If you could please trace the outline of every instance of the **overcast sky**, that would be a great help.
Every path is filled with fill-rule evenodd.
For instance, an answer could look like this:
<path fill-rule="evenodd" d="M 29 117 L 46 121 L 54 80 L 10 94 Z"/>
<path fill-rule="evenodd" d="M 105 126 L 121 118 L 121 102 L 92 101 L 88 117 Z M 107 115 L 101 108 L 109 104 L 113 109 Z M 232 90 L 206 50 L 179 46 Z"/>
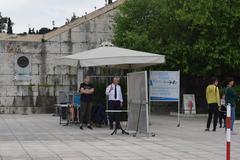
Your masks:
<path fill-rule="evenodd" d="M 55 20 L 55 26 L 57 27 L 65 24 L 66 18 L 70 18 L 74 11 L 77 16 L 81 16 L 85 14 L 85 12 L 91 12 L 95 10 L 94 7 L 100 8 L 105 5 L 105 0 L 38 0 L 40 1 L 32 0 L 0 0 L 0 12 L 2 12 L 2 16 L 6 16 L 10 17 L 15 24 L 13 28 L 14 33 L 28 32 L 28 25 L 32 28 L 39 29 L 42 27 L 47 27 L 52 28 L 52 21 Z"/>

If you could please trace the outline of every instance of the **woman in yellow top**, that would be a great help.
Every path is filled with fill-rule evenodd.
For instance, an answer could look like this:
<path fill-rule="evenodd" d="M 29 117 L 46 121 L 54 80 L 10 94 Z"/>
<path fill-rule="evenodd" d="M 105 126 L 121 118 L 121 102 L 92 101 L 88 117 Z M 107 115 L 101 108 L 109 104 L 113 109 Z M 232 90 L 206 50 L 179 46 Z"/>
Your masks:
<path fill-rule="evenodd" d="M 217 88 L 218 83 L 218 79 L 216 78 L 212 78 L 210 84 L 207 86 L 206 91 L 206 98 L 209 110 L 208 118 L 207 123 L 207 129 L 206 127 L 205 131 L 209 131 L 212 119 L 213 114 L 214 115 L 213 128 L 212 132 L 213 131 L 216 131 L 217 122 L 218 118 L 218 109 L 220 106 L 220 96 L 218 86 Z"/>

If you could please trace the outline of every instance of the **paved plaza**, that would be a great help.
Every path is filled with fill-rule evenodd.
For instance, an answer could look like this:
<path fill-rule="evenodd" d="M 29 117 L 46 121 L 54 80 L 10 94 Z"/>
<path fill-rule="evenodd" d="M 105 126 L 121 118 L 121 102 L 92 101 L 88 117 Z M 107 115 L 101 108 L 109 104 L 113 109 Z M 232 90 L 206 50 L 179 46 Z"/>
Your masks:
<path fill-rule="evenodd" d="M 186 118 L 182 119 L 180 128 L 176 127 L 176 117 L 158 116 L 152 116 L 151 132 L 156 133 L 155 137 L 144 135 L 140 135 L 136 137 L 118 134 L 110 137 L 111 130 L 104 128 L 95 128 L 91 130 L 86 129 L 82 131 L 75 125 L 65 127 L 58 124 L 58 117 L 44 114 L 45 115 L 0 115 L 0 159 L 3 160 L 225 160 L 225 134 L 224 129 L 218 129 L 217 132 L 204 132 L 206 118 Z M 232 136 L 232 160 L 240 159 L 240 132 L 238 131 L 239 135 Z M 237 124 L 236 129 L 240 128 Z"/>

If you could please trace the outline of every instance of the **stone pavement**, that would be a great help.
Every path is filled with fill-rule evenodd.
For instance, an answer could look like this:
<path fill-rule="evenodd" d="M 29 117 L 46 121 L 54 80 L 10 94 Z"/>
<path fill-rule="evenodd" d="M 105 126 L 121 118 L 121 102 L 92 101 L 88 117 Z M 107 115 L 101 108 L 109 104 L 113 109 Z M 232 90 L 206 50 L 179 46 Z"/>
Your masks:
<path fill-rule="evenodd" d="M 218 129 L 217 132 L 204 132 L 206 118 L 186 118 L 182 119 L 180 128 L 176 128 L 176 117 L 158 116 L 153 116 L 152 119 L 151 131 L 155 133 L 155 137 L 144 135 L 140 135 L 136 137 L 118 134 L 110 137 L 111 131 L 106 128 L 94 128 L 93 131 L 86 129 L 82 131 L 75 125 L 65 127 L 58 124 L 58 117 L 53 117 L 50 115 L 0 115 L 0 159 L 3 160 L 225 160 L 225 134 L 224 129 Z M 232 160 L 240 159 L 240 132 L 238 131 L 239 135 L 232 136 Z M 237 124 L 236 129 L 240 128 Z"/>

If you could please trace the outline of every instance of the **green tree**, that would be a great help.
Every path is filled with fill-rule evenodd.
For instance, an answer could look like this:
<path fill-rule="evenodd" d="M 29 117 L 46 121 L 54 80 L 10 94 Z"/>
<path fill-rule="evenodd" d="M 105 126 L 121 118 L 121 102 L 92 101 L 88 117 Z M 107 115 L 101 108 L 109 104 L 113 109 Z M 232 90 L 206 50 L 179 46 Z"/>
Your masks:
<path fill-rule="evenodd" d="M 12 27 L 14 24 L 11 20 L 11 18 L 8 18 L 7 27 L 7 33 L 9 34 L 13 34 L 13 30 Z"/>
<path fill-rule="evenodd" d="M 28 34 L 32 34 L 32 30 L 29 26 L 28 33 Z"/>
<path fill-rule="evenodd" d="M 4 32 L 6 28 L 8 19 L 7 17 L 2 17 L 1 12 L 0 13 L 0 33 Z"/>
<path fill-rule="evenodd" d="M 74 11 L 70 21 L 71 22 L 75 21 L 78 17 L 76 15 Z"/>
<path fill-rule="evenodd" d="M 204 76 L 215 74 L 216 75 L 225 75 L 234 70 L 239 73 L 240 69 L 240 0 L 152 0 L 145 1 L 141 0 L 127 0 L 120 8 L 120 12 L 115 20 L 116 22 L 114 39 L 114 43 L 119 46 L 166 55 L 167 64 L 165 64 L 165 68 L 175 70 L 180 69 L 185 75 Z"/>
<path fill-rule="evenodd" d="M 45 34 L 51 31 L 51 29 L 45 27 L 41 27 L 43 28 L 39 29 L 38 34 Z"/>

